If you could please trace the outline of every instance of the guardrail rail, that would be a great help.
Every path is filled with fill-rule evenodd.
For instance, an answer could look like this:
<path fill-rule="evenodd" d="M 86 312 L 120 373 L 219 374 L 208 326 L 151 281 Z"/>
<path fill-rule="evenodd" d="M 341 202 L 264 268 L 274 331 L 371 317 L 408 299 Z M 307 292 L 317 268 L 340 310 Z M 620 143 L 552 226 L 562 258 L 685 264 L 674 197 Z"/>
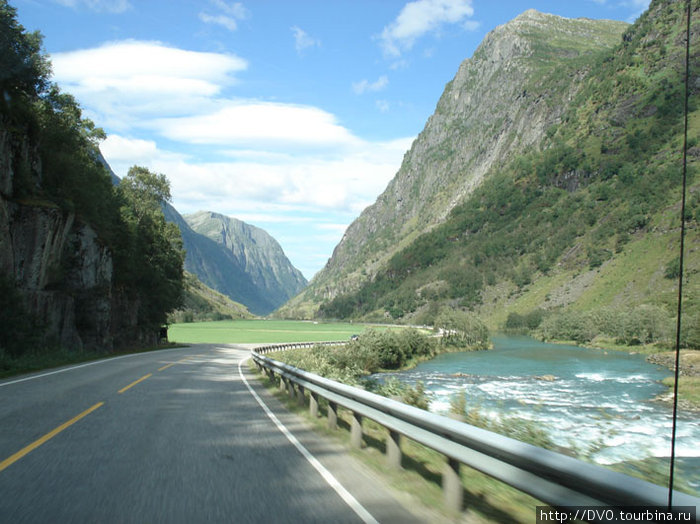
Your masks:
<path fill-rule="evenodd" d="M 308 392 L 310 414 L 317 418 L 319 397 L 328 401 L 328 428 L 337 428 L 337 411 L 339 406 L 351 411 L 351 445 L 359 449 L 363 443 L 362 418 L 367 417 L 387 429 L 386 456 L 388 467 L 401 469 L 401 438 L 408 438 L 440 453 L 446 457 L 442 483 L 444 502 L 448 511 L 461 512 L 463 503 L 463 489 L 459 468 L 464 464 L 501 481 L 553 507 L 580 506 L 637 507 L 642 506 L 664 508 L 668 506 L 668 490 L 658 485 L 548 450 L 525 443 L 443 416 L 425 411 L 382 396 L 324 378 L 267 357 L 261 354 L 294 347 L 309 347 L 318 343 L 265 346 L 252 351 L 252 357 L 259 370 L 265 372 L 271 380 L 279 379 L 279 389 L 288 392 L 290 398 L 297 398 L 300 405 L 305 405 Z M 673 495 L 673 508 L 694 506 L 698 523 L 700 498 L 674 490 Z M 345 342 L 332 342 L 327 345 L 337 345 Z"/>

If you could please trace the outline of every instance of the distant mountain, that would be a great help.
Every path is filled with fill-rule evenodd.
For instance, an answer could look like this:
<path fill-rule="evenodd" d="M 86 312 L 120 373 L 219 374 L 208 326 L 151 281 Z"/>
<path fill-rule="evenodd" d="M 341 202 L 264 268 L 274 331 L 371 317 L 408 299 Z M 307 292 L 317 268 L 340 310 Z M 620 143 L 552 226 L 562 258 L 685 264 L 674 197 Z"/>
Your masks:
<path fill-rule="evenodd" d="M 402 166 L 383 194 L 352 223 L 330 260 L 305 291 L 280 310 L 280 315 L 376 319 L 384 318 L 429 324 L 444 305 L 475 310 L 494 327 L 502 326 L 510 313 L 526 314 L 531 311 L 598 311 L 653 306 L 673 315 L 677 285 L 679 211 L 683 133 L 684 2 L 655 0 L 633 26 L 611 21 L 572 20 L 530 11 L 489 33 L 472 58 L 463 63 L 438 102 L 436 110 L 406 156 Z M 688 220 L 685 298 L 690 315 L 700 313 L 700 186 L 695 174 L 700 156 L 700 95 L 699 56 L 700 8 L 695 7 L 691 55 Z"/>
<path fill-rule="evenodd" d="M 183 216 L 179 221 L 173 217 L 183 233 L 187 254 L 185 268 L 198 276 L 206 284 L 248 307 L 254 314 L 267 314 L 274 310 L 304 289 L 307 283 L 302 273 L 291 264 L 278 242 L 263 230 L 236 219 L 208 211 Z"/>

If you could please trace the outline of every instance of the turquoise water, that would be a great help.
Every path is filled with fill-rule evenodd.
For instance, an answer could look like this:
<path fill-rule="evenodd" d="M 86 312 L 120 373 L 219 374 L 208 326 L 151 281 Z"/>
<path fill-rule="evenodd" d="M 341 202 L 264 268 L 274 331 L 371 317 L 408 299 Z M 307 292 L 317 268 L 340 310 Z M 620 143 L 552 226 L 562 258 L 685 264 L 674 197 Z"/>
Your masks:
<path fill-rule="evenodd" d="M 659 382 L 671 374 L 669 370 L 646 362 L 644 356 L 572 346 L 547 344 L 528 337 L 495 336 L 493 340 L 494 350 L 488 351 L 443 354 L 408 371 L 383 375 L 382 379 L 392 375 L 407 383 L 423 382 L 431 396 L 430 411 L 447 412 L 453 395 L 463 392 L 467 398 L 467 409 L 478 407 L 482 413 L 490 417 L 515 416 L 536 422 L 558 445 L 569 447 L 572 443 L 580 449 L 595 447 L 589 459 L 603 465 L 651 457 L 670 457 L 671 405 L 652 400 L 668 389 Z M 692 491 L 700 495 L 700 422 L 697 414 L 682 413 L 678 420 L 676 456 Z"/>

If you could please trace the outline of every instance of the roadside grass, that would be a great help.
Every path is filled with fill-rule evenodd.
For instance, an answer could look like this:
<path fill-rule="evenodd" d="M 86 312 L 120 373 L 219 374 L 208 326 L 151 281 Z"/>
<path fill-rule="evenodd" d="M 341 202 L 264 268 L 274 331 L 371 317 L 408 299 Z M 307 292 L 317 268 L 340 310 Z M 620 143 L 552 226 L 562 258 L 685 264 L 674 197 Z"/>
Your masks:
<path fill-rule="evenodd" d="M 406 438 L 401 439 L 402 469 L 396 470 L 387 467 L 385 458 L 387 430 L 371 420 L 363 419 L 363 448 L 358 450 L 350 446 L 351 411 L 338 407 L 338 430 L 328 430 L 327 423 L 328 402 L 319 398 L 319 415 L 316 419 L 309 414 L 307 393 L 304 406 L 300 406 L 296 397 L 292 399 L 286 392 L 280 391 L 277 382 L 273 382 L 258 371 L 251 360 L 249 366 L 269 392 L 283 404 L 287 410 L 302 417 L 320 434 L 333 440 L 342 446 L 352 455 L 367 465 L 393 489 L 409 496 L 423 508 L 421 512 L 434 515 L 433 522 L 454 521 L 458 522 L 515 524 L 534 522 L 536 506 L 544 504 L 499 481 L 466 466 L 462 466 L 461 473 L 464 496 L 463 512 L 459 515 L 451 514 L 444 509 L 443 495 L 441 486 L 442 474 L 446 461 L 443 455 Z"/>
<path fill-rule="evenodd" d="M 306 321 L 273 320 L 258 319 L 254 320 L 236 320 L 173 324 L 169 326 L 169 339 L 181 343 L 274 343 L 315 342 L 349 340 L 352 335 L 359 334 L 370 326 L 379 329 L 394 329 L 390 327 L 366 324 L 342 323 L 325 323 Z"/>
<path fill-rule="evenodd" d="M 173 343 L 169 343 L 152 347 L 140 348 L 129 348 L 114 352 L 99 352 L 61 348 L 57 349 L 44 348 L 29 351 L 18 357 L 12 357 L 0 351 L 0 379 L 23 374 L 75 364 L 130 354 L 176 348 L 183 346 Z"/>

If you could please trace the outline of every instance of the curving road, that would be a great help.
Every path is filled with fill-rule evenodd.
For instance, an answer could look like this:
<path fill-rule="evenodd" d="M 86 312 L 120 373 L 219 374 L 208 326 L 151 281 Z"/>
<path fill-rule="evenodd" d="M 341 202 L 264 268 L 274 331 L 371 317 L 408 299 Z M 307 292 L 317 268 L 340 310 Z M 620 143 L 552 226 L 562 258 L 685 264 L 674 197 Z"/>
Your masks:
<path fill-rule="evenodd" d="M 315 435 L 299 418 L 286 412 L 239 363 L 249 355 L 247 350 L 235 346 L 197 345 L 186 348 L 131 355 L 0 381 L 0 522 L 132 522 L 157 523 L 240 522 L 289 523 L 418 522 L 376 479 L 339 448 Z"/>

